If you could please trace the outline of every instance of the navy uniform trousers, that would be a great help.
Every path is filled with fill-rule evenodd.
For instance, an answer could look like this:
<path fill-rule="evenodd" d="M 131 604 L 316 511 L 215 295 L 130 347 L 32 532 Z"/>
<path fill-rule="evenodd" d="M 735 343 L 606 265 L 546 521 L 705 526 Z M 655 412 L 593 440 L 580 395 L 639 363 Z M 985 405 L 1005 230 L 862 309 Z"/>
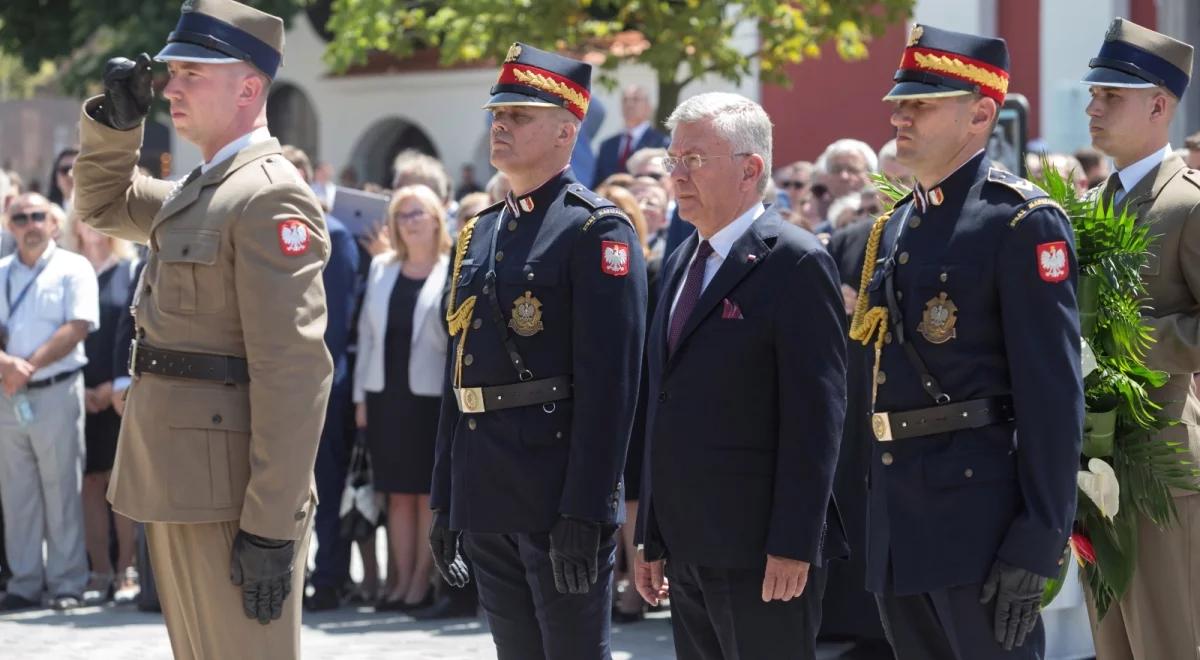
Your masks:
<path fill-rule="evenodd" d="M 598 579 L 586 594 L 562 594 L 556 590 L 549 554 L 549 533 L 463 533 L 464 551 L 471 561 L 481 603 L 486 614 L 500 660 L 610 660 L 612 656 L 609 643 L 612 601 L 612 577 L 615 560 L 616 539 L 611 527 L 606 527 L 602 534 L 598 555 Z"/>

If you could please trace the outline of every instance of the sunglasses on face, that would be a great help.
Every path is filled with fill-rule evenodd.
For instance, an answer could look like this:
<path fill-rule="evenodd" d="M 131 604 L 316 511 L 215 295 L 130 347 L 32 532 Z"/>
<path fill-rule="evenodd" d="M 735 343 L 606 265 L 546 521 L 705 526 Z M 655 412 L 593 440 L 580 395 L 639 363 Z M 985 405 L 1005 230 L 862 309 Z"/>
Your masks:
<path fill-rule="evenodd" d="M 825 196 L 828 192 L 828 187 L 822 184 L 816 184 L 811 187 L 811 191 L 814 196 L 819 198 Z"/>
<path fill-rule="evenodd" d="M 14 226 L 23 227 L 31 221 L 38 223 L 42 223 L 46 221 L 48 213 L 44 211 L 33 211 L 35 212 L 11 214 L 10 219 Z"/>
<path fill-rule="evenodd" d="M 792 189 L 803 190 L 807 186 L 806 182 L 795 180 L 788 180 L 780 183 L 780 187 L 787 189 Z"/>

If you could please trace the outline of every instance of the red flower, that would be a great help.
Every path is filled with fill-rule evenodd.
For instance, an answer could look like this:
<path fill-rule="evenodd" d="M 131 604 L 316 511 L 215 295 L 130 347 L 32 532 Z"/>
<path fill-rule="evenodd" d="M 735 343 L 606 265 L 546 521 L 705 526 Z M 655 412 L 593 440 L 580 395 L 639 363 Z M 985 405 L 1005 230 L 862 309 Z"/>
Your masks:
<path fill-rule="evenodd" d="M 1083 562 L 1095 564 L 1096 560 L 1095 552 L 1092 544 L 1089 538 L 1081 532 L 1073 532 L 1070 538 L 1070 543 L 1075 553 Z"/>

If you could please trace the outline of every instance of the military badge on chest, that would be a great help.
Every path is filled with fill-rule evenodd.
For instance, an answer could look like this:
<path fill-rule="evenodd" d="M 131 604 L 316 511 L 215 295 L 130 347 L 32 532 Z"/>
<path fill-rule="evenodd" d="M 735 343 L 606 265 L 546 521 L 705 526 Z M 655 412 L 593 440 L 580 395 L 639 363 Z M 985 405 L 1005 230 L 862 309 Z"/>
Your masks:
<path fill-rule="evenodd" d="M 921 322 L 916 328 L 928 342 L 935 344 L 942 344 L 956 337 L 957 307 L 953 301 L 949 299 L 947 293 L 941 292 L 938 296 L 927 301 Z"/>
<path fill-rule="evenodd" d="M 532 337 L 544 329 L 541 319 L 541 311 L 542 303 L 527 290 L 524 295 L 514 300 L 512 314 L 508 326 L 518 335 L 524 337 Z"/>

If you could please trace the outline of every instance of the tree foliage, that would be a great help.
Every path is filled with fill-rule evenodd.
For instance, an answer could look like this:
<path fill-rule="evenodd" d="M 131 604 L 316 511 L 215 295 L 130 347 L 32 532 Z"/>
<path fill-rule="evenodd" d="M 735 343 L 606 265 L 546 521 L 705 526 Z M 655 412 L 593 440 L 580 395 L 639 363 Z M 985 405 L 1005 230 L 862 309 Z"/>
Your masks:
<path fill-rule="evenodd" d="M 915 0 L 747 0 L 732 2 L 725 0 L 447 0 L 443 2 L 415 2 L 411 0 L 335 0 L 328 28 L 334 34 L 326 59 L 338 71 L 364 61 L 370 52 L 383 51 L 404 57 L 425 46 L 436 46 L 444 64 L 502 58 L 512 41 L 520 41 L 547 49 L 603 54 L 602 72 L 610 72 L 621 62 L 638 62 L 649 66 L 658 74 L 660 115 L 675 107 L 682 86 L 709 73 L 737 83 L 757 68 L 763 81 L 787 85 L 785 65 L 820 55 L 820 45 L 832 41 L 841 57 L 859 60 L 867 55 L 866 41 L 910 14 Z M 759 41 L 756 52 L 741 52 L 733 40 L 735 29 L 745 21 L 757 26 Z"/>
<path fill-rule="evenodd" d="M 66 93 L 85 94 L 99 83 L 104 64 L 109 58 L 118 55 L 132 57 L 141 52 L 156 53 L 164 44 L 179 18 L 181 2 L 158 0 L 4 0 L 0 6 L 0 51 L 19 57 L 27 71 L 38 71 L 45 60 L 59 61 L 60 85 Z M 307 0 L 243 0 L 247 4 L 282 17 L 287 21 L 305 4 Z"/>

